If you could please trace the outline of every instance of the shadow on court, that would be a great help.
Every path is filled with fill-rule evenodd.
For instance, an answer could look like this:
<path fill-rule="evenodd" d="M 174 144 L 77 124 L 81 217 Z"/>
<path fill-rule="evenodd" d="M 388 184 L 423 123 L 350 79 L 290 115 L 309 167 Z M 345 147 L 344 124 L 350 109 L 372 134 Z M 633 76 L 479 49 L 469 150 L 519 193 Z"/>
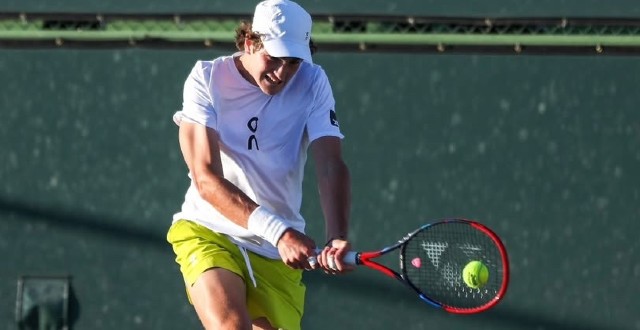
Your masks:
<path fill-rule="evenodd" d="M 157 233 L 151 232 L 147 229 L 137 228 L 120 224 L 122 219 L 117 220 L 82 212 L 72 211 L 15 200 L 11 200 L 0 196 L 0 213 L 12 214 L 22 218 L 27 218 L 66 230 L 73 231 L 87 232 L 120 240 L 134 241 L 139 244 L 144 244 L 151 248 L 170 251 L 170 247 L 165 240 L 165 232 Z M 416 313 L 422 313 L 431 308 L 416 302 L 417 298 L 412 293 L 393 281 L 382 276 L 364 279 L 362 275 L 356 274 L 331 279 L 331 285 L 338 291 L 349 291 L 364 299 L 384 299 L 391 304 L 404 303 L 405 308 L 414 309 Z M 501 305 L 495 309 L 477 316 L 488 323 L 499 324 L 504 324 L 515 329 L 534 330 L 542 329 L 549 330 L 616 330 L 608 326 L 576 321 L 568 324 L 566 320 L 562 321 L 525 311 L 506 305 Z M 305 279 L 308 286 L 313 286 L 327 281 L 326 275 L 320 272 L 305 273 Z"/>

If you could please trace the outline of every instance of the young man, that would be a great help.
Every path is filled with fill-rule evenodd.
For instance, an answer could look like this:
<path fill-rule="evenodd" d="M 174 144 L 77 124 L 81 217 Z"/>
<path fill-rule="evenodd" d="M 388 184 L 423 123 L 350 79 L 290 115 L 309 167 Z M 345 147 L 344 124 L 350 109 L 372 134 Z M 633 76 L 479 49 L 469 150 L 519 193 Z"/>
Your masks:
<path fill-rule="evenodd" d="M 173 116 L 179 127 L 179 141 L 191 181 L 181 211 L 175 215 L 167 237 L 173 248 L 187 287 L 188 295 L 205 329 L 299 329 L 304 306 L 305 286 L 301 283 L 303 269 L 322 268 L 326 273 L 337 274 L 352 270 L 341 260 L 350 248 L 347 237 L 350 202 L 350 176 L 341 154 L 341 134 L 335 113 L 335 103 L 327 76 L 321 67 L 312 63 L 311 17 L 301 6 L 289 0 L 268 0 L 257 4 L 252 23 L 243 22 L 237 31 L 236 42 L 241 52 L 209 61 L 198 61 L 185 82 L 182 109 Z M 316 170 L 320 200 L 325 219 L 327 244 L 316 256 L 316 243 L 304 234 L 305 222 L 300 213 L 303 175 L 308 149 L 312 152 Z"/>

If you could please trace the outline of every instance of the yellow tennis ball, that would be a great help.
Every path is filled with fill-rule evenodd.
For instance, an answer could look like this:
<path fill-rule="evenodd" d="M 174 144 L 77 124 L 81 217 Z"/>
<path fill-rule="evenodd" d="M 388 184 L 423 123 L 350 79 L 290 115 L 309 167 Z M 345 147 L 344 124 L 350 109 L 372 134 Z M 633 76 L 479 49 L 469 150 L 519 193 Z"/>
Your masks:
<path fill-rule="evenodd" d="M 482 262 L 478 261 L 470 261 L 464 268 L 462 274 L 463 280 L 468 287 L 476 289 L 481 287 L 485 285 L 489 278 L 489 273 L 488 269 Z"/>

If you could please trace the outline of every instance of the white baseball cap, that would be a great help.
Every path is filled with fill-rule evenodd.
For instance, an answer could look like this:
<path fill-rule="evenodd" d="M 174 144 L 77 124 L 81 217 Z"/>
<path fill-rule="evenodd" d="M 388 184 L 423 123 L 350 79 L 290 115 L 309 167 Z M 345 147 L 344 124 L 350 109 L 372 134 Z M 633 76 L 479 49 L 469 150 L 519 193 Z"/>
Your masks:
<path fill-rule="evenodd" d="M 252 30 L 262 36 L 262 41 L 265 49 L 271 56 L 278 57 L 293 57 L 300 58 L 307 62 L 312 63 L 311 53 L 309 45 L 311 35 L 312 21 L 311 16 L 299 5 L 293 1 L 285 0 L 267 0 L 259 3 L 256 7 L 252 24 Z"/>

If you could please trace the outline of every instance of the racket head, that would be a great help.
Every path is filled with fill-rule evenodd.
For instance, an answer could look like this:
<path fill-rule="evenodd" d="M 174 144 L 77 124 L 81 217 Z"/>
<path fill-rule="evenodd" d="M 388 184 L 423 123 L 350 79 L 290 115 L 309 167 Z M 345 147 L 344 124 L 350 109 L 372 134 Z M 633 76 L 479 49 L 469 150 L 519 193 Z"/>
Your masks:
<path fill-rule="evenodd" d="M 405 282 L 416 291 L 425 302 L 451 313 L 464 314 L 480 313 L 496 305 L 503 297 L 507 289 L 509 277 L 509 268 L 507 252 L 499 237 L 489 228 L 475 221 L 464 219 L 445 219 L 435 223 L 426 225 L 407 236 L 401 247 L 400 254 L 401 275 Z M 489 274 L 487 283 L 476 289 L 467 286 L 462 277 L 463 268 L 471 261 L 480 261 L 488 268 Z"/>

